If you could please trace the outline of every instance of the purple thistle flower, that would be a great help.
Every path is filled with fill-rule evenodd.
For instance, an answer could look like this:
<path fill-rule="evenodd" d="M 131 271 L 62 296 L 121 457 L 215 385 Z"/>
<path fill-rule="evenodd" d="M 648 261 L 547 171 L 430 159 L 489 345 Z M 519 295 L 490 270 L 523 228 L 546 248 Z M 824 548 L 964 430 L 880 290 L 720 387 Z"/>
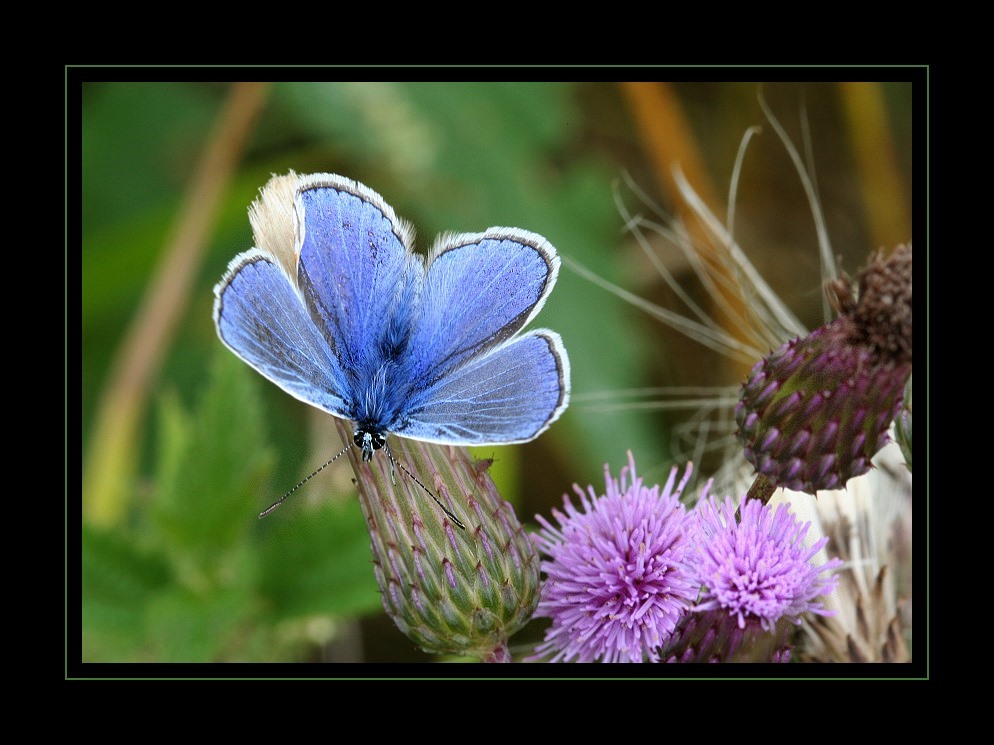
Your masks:
<path fill-rule="evenodd" d="M 828 540 L 824 537 L 808 548 L 803 541 L 811 523 L 800 525 L 787 506 L 782 504 L 775 509 L 756 500 L 746 500 L 741 508 L 741 523 L 735 520 L 735 506 L 729 497 L 720 505 L 711 497 L 700 502 L 696 510 L 698 531 L 695 567 L 705 588 L 704 594 L 696 609 L 700 611 L 722 609 L 738 619 L 739 628 L 744 628 L 748 620 L 757 620 L 764 630 L 773 631 L 778 620 L 786 619 L 798 625 L 802 614 L 834 615 L 834 611 L 827 610 L 817 598 L 833 591 L 837 581 L 837 575 L 819 576 L 843 564 L 838 558 L 816 567 L 811 561 Z"/>
<path fill-rule="evenodd" d="M 578 486 L 573 487 L 581 500 L 579 509 L 564 494 L 564 513 L 553 510 L 559 529 L 540 516 L 536 516 L 543 529 L 532 537 L 545 558 L 540 566 L 546 576 L 535 616 L 551 617 L 552 623 L 532 660 L 628 662 L 659 661 L 658 649 L 673 632 L 679 619 L 698 595 L 699 586 L 690 565 L 692 524 L 679 497 L 693 470 L 689 464 L 679 484 L 674 488 L 677 469 L 673 468 L 664 487 L 647 487 L 637 475 L 633 457 L 629 452 L 629 465 L 621 471 L 620 480 L 613 479 L 605 465 L 606 494 L 599 497 L 591 486 L 586 493 Z"/>

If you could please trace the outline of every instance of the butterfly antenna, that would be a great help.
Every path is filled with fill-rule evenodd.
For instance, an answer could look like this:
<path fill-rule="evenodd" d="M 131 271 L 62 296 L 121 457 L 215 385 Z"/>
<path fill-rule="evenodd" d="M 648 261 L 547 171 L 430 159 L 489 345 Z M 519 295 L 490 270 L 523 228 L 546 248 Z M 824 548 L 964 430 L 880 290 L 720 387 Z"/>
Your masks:
<path fill-rule="evenodd" d="M 445 514 L 461 529 L 465 530 L 466 526 L 443 504 L 433 492 L 418 479 L 416 475 L 409 470 L 401 463 L 395 459 L 389 447 L 385 445 L 384 448 L 392 465 L 396 465 L 426 492 L 436 503 Z"/>
<path fill-rule="evenodd" d="M 303 479 L 285 493 L 281 498 L 259 514 L 260 519 L 264 518 L 280 507 L 287 498 L 306 483 L 312 478 L 344 454 L 348 450 L 347 446 L 331 459 Z"/>

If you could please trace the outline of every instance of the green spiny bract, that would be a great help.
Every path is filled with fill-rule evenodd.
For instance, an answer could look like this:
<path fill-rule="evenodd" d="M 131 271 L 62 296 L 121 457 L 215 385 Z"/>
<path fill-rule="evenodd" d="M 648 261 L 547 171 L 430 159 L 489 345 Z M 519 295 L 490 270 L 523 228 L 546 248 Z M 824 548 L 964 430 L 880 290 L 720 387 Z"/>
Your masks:
<path fill-rule="evenodd" d="M 488 473 L 469 457 L 465 450 L 393 437 L 387 442 L 402 471 L 391 466 L 387 452 L 378 453 L 371 463 L 362 463 L 353 454 L 352 461 L 370 533 L 374 573 L 382 595 L 384 609 L 400 630 L 427 653 L 469 656 L 485 661 L 509 661 L 506 641 L 529 621 L 539 600 L 539 559 L 512 506 L 500 497 Z M 428 487 L 465 527 L 457 526 L 423 488 Z"/>
<path fill-rule="evenodd" d="M 905 390 L 902 406 L 895 420 L 895 439 L 900 447 L 909 471 L 912 471 L 912 378 L 909 377 Z"/>

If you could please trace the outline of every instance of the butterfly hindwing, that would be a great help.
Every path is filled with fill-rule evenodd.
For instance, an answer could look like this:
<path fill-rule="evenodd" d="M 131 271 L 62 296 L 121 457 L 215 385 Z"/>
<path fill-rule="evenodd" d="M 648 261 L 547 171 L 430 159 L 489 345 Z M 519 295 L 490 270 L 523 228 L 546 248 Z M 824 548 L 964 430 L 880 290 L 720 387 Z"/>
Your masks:
<path fill-rule="evenodd" d="M 456 444 L 491 444 L 531 440 L 557 418 L 568 402 L 569 363 L 559 335 L 544 331 L 517 336 L 521 328 L 540 310 L 555 283 L 560 262 L 553 247 L 539 235 L 511 228 L 492 228 L 481 234 L 450 236 L 436 248 L 428 267 L 418 324 L 413 333 L 411 347 L 419 353 L 411 355 L 405 377 L 417 383 L 405 394 L 405 406 L 392 431 L 407 437 Z"/>
<path fill-rule="evenodd" d="M 523 334 L 483 355 L 471 359 L 451 370 L 425 391 L 411 398 L 403 420 L 396 428 L 396 434 L 417 439 L 456 445 L 484 445 L 523 442 L 533 439 L 557 419 L 568 404 L 569 363 L 559 335 L 548 330 L 537 330 Z"/>

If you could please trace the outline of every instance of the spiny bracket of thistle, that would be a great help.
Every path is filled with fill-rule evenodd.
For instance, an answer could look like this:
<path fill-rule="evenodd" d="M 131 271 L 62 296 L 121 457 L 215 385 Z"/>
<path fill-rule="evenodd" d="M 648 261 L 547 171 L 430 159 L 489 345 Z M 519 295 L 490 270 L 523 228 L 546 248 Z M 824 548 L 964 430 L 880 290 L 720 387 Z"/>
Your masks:
<path fill-rule="evenodd" d="M 744 448 L 744 456 L 759 475 L 748 496 L 766 502 L 778 486 L 815 495 L 818 490 L 843 488 L 849 479 L 869 471 L 873 456 L 889 441 L 888 430 L 900 409 L 905 385 L 912 371 L 912 250 L 910 244 L 897 246 L 888 256 L 879 251 L 861 272 L 856 286 L 847 278 L 830 283 L 825 290 L 839 314 L 836 319 L 805 336 L 792 339 L 757 363 L 744 382 L 736 409 L 737 435 Z"/>
<path fill-rule="evenodd" d="M 538 603 L 540 586 L 539 557 L 510 504 L 501 498 L 488 472 L 463 449 L 393 437 L 387 442 L 395 459 L 412 474 L 393 467 L 384 451 L 365 464 L 354 448 L 349 451 L 362 507 L 370 532 L 373 566 L 385 611 L 403 633 L 426 653 L 474 657 L 485 662 L 511 661 L 506 641 L 529 621 Z M 466 527 L 457 528 L 412 476 L 416 476 Z M 353 441 L 347 423 L 335 422 L 345 443 Z"/>

